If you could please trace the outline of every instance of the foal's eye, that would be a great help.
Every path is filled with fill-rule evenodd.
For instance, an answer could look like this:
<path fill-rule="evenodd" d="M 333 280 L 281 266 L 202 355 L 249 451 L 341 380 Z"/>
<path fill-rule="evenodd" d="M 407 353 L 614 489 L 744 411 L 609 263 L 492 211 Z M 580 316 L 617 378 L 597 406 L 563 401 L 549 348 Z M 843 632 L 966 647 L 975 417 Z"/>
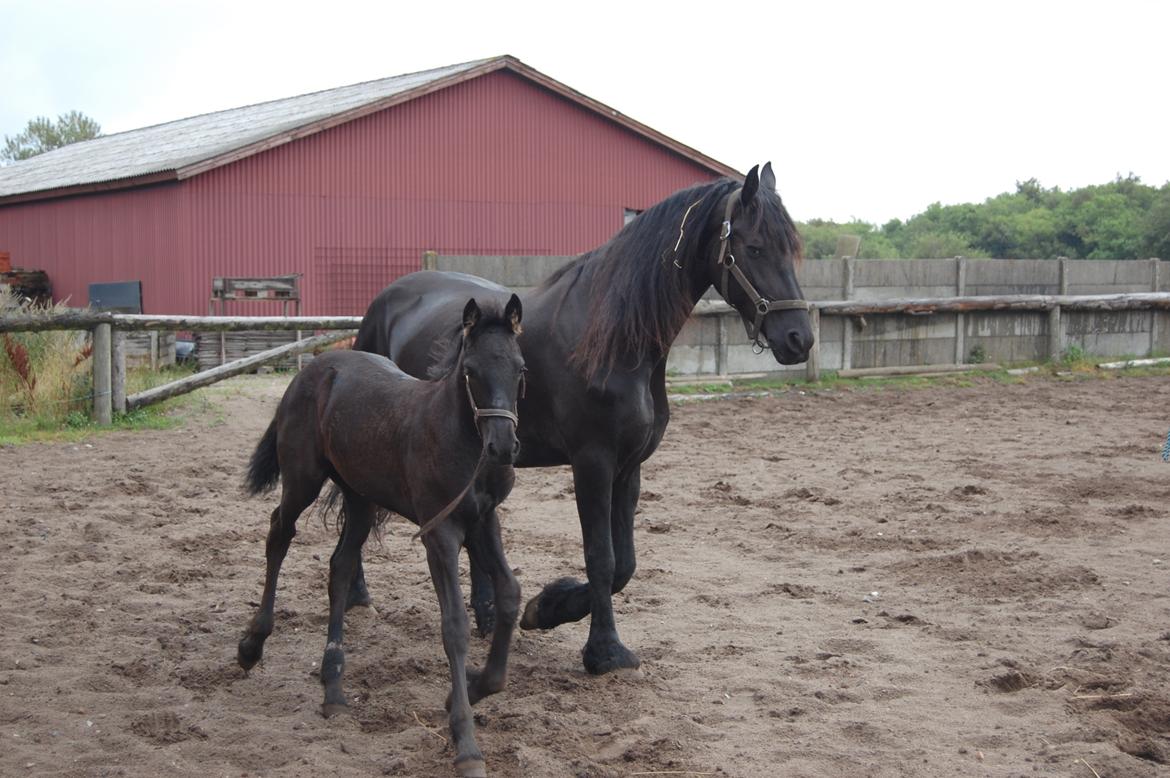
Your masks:
<path fill-rule="evenodd" d="M 749 245 L 747 248 L 747 252 L 750 258 L 759 258 L 763 252 L 761 248 L 757 246 L 753 246 Z"/>

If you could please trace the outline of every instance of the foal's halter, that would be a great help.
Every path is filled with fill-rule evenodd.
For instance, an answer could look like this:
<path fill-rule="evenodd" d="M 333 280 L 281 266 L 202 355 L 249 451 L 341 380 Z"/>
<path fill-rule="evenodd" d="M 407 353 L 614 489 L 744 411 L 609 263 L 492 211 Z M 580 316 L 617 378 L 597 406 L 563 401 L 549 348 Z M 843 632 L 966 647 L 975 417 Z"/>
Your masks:
<path fill-rule="evenodd" d="M 809 310 L 810 306 L 807 301 L 798 299 L 771 301 L 761 295 L 739 267 L 734 255 L 730 253 L 730 240 L 732 232 L 731 216 L 741 188 L 732 192 L 728 199 L 720 234 L 720 248 L 716 264 L 722 265 L 721 286 L 721 293 L 725 301 L 730 302 L 728 295 L 728 285 L 729 275 L 733 276 L 741 288 L 750 299 L 755 310 L 754 320 L 750 323 L 744 322 L 747 334 L 757 352 L 761 353 L 766 346 L 766 341 L 761 343 L 761 329 L 764 318 L 769 312 L 783 310 Z"/>
<path fill-rule="evenodd" d="M 507 418 L 517 427 L 519 420 L 515 411 L 495 408 L 479 408 L 476 403 L 470 387 L 470 375 L 464 372 L 466 393 L 476 421 L 477 432 L 479 432 L 478 420 L 482 418 L 493 417 Z M 524 398 L 526 381 L 522 371 L 519 396 Z"/>
<path fill-rule="evenodd" d="M 437 526 L 458 507 L 464 497 L 473 486 L 486 457 L 487 444 L 485 440 L 471 478 L 458 495 L 447 504 L 442 510 L 420 526 L 412 539 L 419 539 Z M 483 437 L 478 423 L 481 418 L 496 417 L 508 419 L 514 426 L 518 426 L 518 415 L 513 411 L 496 408 L 479 408 L 476 403 L 470 385 L 470 375 L 464 371 L 464 381 L 467 397 L 475 418 L 477 434 Z M 521 371 L 519 398 L 523 398 L 526 392 L 526 383 L 525 372 Z"/>

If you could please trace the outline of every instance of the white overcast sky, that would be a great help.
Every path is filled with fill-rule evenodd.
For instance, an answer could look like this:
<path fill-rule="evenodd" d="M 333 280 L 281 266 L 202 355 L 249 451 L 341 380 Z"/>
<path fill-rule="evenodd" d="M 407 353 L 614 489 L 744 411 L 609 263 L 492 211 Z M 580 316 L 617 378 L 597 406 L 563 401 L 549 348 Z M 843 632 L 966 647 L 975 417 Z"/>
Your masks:
<path fill-rule="evenodd" d="M 1132 173 L 1157 186 L 1170 178 L 1170 2 L 1128 0 L 869 2 L 656 2 L 585 0 L 575 3 L 441 0 L 402 2 L 247 2 L 0 0 L 0 135 L 16 135 L 31 117 L 81 110 L 113 132 L 221 109 L 499 54 L 510 54 L 563 83 L 740 170 L 771 159 L 781 193 L 796 219 L 857 217 L 875 223 L 920 212 L 932 202 L 979 202 L 1033 176 L 1046 186 L 1077 187 Z"/>

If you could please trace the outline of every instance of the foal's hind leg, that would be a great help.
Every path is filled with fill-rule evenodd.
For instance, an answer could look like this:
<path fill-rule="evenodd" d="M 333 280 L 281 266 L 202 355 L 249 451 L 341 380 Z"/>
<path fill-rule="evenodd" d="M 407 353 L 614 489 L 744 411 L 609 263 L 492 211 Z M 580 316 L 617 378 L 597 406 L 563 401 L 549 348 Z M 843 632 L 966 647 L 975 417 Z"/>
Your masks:
<path fill-rule="evenodd" d="M 296 531 L 295 524 L 300 515 L 316 498 L 324 479 L 323 473 L 320 480 L 309 478 L 286 477 L 283 483 L 281 503 L 272 513 L 266 543 L 266 578 L 260 606 L 238 644 L 237 661 L 246 672 L 261 660 L 264 643 L 273 630 L 274 622 L 273 614 L 277 580 L 281 566 Z"/>
<path fill-rule="evenodd" d="M 347 705 L 341 682 L 344 668 L 344 653 L 342 648 L 343 622 L 351 580 L 360 561 L 361 549 L 369 534 L 373 520 L 372 506 L 368 501 L 349 492 L 345 493 L 345 522 L 339 543 L 331 558 L 329 591 L 330 609 L 327 642 L 322 661 L 321 680 L 325 690 L 322 712 L 327 718 L 345 710 Z"/>

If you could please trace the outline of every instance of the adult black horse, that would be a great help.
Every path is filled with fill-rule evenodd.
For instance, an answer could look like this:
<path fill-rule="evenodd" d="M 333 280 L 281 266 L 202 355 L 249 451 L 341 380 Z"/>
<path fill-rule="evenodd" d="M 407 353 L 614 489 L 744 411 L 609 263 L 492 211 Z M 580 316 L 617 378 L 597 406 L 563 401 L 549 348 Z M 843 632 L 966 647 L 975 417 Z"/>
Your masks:
<path fill-rule="evenodd" d="M 640 490 L 640 466 L 657 448 L 670 418 L 664 376 L 668 350 L 702 295 L 714 285 L 741 316 L 751 338 L 784 365 L 806 360 L 814 336 L 795 272 L 802 248 L 798 232 L 775 190 L 775 177 L 768 163 L 761 172 L 754 166 L 742 183 L 727 178 L 680 191 L 642 213 L 604 245 L 577 258 L 522 298 L 526 319 L 519 343 L 528 369 L 528 390 L 519 405 L 520 467 L 571 465 L 583 538 L 588 584 L 566 577 L 550 584 L 526 605 L 521 627 L 547 629 L 591 615 L 590 634 L 582 653 L 585 669 L 594 674 L 640 665 L 637 656 L 618 640 L 611 596 L 625 586 L 635 571 L 633 521 Z M 510 290 L 467 274 L 422 271 L 397 280 L 378 295 L 364 317 L 354 348 L 389 356 L 406 372 L 424 377 L 433 360 L 433 343 L 445 340 L 452 320 L 469 297 L 495 296 L 506 301 Z M 482 632 L 491 620 L 491 580 L 472 567 L 472 602 Z M 360 568 L 350 590 L 350 605 L 369 601 Z M 482 540 L 473 533 L 464 542 L 470 548 Z M 494 527 L 496 517 L 489 514 L 481 524 Z"/>

